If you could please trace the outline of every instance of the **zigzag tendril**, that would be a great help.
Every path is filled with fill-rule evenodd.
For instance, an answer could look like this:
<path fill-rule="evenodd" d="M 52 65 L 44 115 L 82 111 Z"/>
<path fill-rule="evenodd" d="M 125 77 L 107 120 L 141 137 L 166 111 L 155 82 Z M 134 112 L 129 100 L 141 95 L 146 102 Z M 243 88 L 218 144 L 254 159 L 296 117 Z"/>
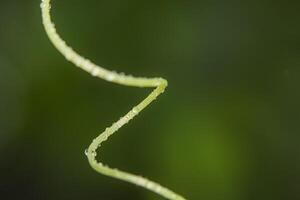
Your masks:
<path fill-rule="evenodd" d="M 107 81 L 127 86 L 142 87 L 151 87 L 155 88 L 145 99 L 131 110 L 124 116 L 114 123 L 96 138 L 95 138 L 86 151 L 87 158 L 92 168 L 96 171 L 104 175 L 132 183 L 133 184 L 140 186 L 156 193 L 170 200 L 185 200 L 185 198 L 179 195 L 155 182 L 149 180 L 143 177 L 132 174 L 115 169 L 110 168 L 101 163 L 96 160 L 96 154 L 97 148 L 101 146 L 102 142 L 106 141 L 110 136 L 133 118 L 153 101 L 162 93 L 163 93 L 168 84 L 166 80 L 162 78 L 151 78 L 135 77 L 128 75 L 120 74 L 103 68 L 93 63 L 89 60 L 76 53 L 73 49 L 66 44 L 64 40 L 60 37 L 56 31 L 54 23 L 51 20 L 50 10 L 51 10 L 50 0 L 42 0 L 41 6 L 43 23 L 46 32 L 50 40 L 61 54 L 69 61 L 78 67 L 88 72 L 93 76 L 98 77 Z"/>

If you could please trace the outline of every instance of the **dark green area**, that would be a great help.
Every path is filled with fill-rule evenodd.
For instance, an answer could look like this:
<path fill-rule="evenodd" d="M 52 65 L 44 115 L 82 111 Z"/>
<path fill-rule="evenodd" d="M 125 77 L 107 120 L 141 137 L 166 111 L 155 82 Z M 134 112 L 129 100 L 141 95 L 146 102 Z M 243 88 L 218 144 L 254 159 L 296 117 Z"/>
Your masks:
<path fill-rule="evenodd" d="M 96 63 L 109 69 L 141 76 L 161 76 L 169 80 L 169 87 L 161 97 L 135 119 L 110 139 L 98 153 L 103 161 L 113 167 L 143 175 L 157 181 L 192 200 L 300 200 L 300 91 L 300 1 L 257 0 L 235 1 L 204 1 L 156 0 L 152 1 L 122 0 L 53 0 L 53 17 L 58 31 L 76 50 Z M 114 200 L 147 200 L 160 198 L 145 190 L 95 173 L 88 164 L 84 151 L 94 137 L 145 97 L 150 92 L 145 89 L 131 88 L 112 84 L 92 77 L 65 61 L 49 42 L 42 27 L 38 0 L 1 0 L 0 5 L 0 199 L 48 200 L 85 199 Z"/>

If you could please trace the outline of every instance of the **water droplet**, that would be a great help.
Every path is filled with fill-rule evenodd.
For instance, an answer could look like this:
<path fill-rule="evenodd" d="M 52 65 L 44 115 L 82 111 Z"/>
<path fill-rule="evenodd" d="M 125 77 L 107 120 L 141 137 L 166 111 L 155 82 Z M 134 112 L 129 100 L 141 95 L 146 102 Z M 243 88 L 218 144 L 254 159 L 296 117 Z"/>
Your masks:
<path fill-rule="evenodd" d="M 97 154 L 94 150 L 92 153 L 93 158 L 94 157 L 98 156 L 97 155 Z"/>
<path fill-rule="evenodd" d="M 93 76 L 97 76 L 98 75 L 100 70 L 96 67 L 93 69 L 92 68 L 92 72 L 91 72 Z"/>
<path fill-rule="evenodd" d="M 109 75 L 108 73 L 107 80 L 109 81 L 113 81 L 115 79 L 115 75 L 110 73 Z"/>
<path fill-rule="evenodd" d="M 138 109 L 137 108 L 133 108 L 132 111 L 135 115 L 136 114 L 138 113 Z"/>

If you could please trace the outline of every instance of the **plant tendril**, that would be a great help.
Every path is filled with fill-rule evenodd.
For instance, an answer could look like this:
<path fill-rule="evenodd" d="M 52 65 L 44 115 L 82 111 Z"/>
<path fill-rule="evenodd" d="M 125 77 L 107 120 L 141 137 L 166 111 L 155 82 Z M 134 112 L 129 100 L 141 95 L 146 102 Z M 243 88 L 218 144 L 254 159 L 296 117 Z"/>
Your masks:
<path fill-rule="evenodd" d="M 51 10 L 50 0 L 42 0 L 41 6 L 43 23 L 46 33 L 53 44 L 62 55 L 69 61 L 73 63 L 73 64 L 89 73 L 93 76 L 98 77 L 107 81 L 127 86 L 142 87 L 150 87 L 155 88 L 144 100 L 132 109 L 124 116 L 114 123 L 98 136 L 93 141 L 85 152 L 92 168 L 96 171 L 104 175 L 132 183 L 133 184 L 140 186 L 156 193 L 170 200 L 185 200 L 185 198 L 166 188 L 157 183 L 140 176 L 114 169 L 108 167 L 96 160 L 96 152 L 103 142 L 107 140 L 110 136 L 133 118 L 153 101 L 162 93 L 163 93 L 168 84 L 166 80 L 162 78 L 153 78 L 135 77 L 121 73 L 110 71 L 99 66 L 75 52 L 72 48 L 68 46 L 64 40 L 60 37 L 56 31 L 54 23 L 51 20 L 50 10 Z"/>

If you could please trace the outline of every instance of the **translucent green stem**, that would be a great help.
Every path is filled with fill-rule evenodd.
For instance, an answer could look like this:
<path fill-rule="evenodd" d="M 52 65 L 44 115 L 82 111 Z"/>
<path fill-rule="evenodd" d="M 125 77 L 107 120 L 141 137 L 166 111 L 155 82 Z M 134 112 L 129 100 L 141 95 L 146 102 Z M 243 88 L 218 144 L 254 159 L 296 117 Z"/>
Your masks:
<path fill-rule="evenodd" d="M 96 154 L 97 148 L 101 146 L 101 143 L 107 140 L 109 136 L 110 136 L 120 128 L 127 123 L 147 106 L 162 93 L 163 93 L 168 84 L 166 80 L 162 78 L 151 78 L 135 77 L 114 72 L 100 67 L 78 54 L 70 47 L 66 43 L 57 33 L 54 24 L 51 20 L 50 11 L 51 9 L 50 0 L 42 0 L 41 4 L 43 24 L 47 34 L 51 41 L 60 53 L 69 61 L 75 65 L 91 74 L 107 81 L 127 86 L 142 87 L 151 87 L 155 88 L 145 99 L 131 110 L 124 116 L 107 129 L 96 138 L 95 138 L 86 151 L 87 158 L 92 168 L 102 174 L 138 185 L 156 193 L 170 200 L 185 200 L 185 198 L 162 186 L 157 183 L 140 176 L 135 175 L 115 169 L 109 168 L 96 160 Z"/>

